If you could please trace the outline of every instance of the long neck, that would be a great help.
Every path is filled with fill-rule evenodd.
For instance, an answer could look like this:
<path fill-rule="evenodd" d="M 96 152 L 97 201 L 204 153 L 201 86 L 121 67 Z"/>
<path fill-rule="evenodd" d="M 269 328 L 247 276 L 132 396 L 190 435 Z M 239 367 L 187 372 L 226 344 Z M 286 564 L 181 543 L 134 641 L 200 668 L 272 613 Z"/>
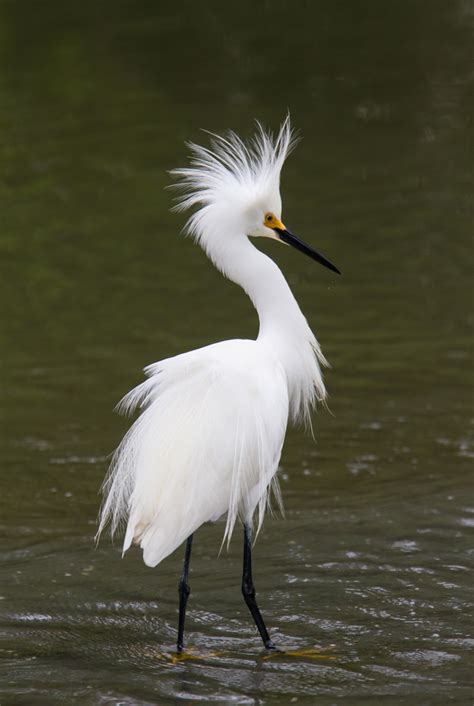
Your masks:
<path fill-rule="evenodd" d="M 217 265 L 227 277 L 243 288 L 250 298 L 257 311 L 260 325 L 259 337 L 270 335 L 274 336 L 283 335 L 298 322 L 305 319 L 281 271 L 273 260 L 260 251 L 245 237 L 233 242 L 231 247 L 222 252 Z"/>
<path fill-rule="evenodd" d="M 316 400 L 323 400 L 326 394 L 318 362 L 326 364 L 318 344 L 287 282 L 276 263 L 252 245 L 248 238 L 243 236 L 228 239 L 225 248 L 216 253 L 209 253 L 217 267 L 230 279 L 242 287 L 248 295 L 256 308 L 259 319 L 259 330 L 258 341 L 269 344 L 279 358 L 285 370 L 288 383 L 291 411 L 294 418 L 308 415 L 310 408 Z"/>

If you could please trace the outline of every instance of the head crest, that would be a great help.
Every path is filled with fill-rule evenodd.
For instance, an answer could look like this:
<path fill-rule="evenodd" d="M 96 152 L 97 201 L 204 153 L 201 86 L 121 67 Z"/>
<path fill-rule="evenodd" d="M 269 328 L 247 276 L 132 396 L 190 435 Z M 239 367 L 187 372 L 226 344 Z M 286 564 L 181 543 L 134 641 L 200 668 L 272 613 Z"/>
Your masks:
<path fill-rule="evenodd" d="M 207 207 L 241 198 L 259 198 L 273 189 L 279 189 L 280 173 L 285 160 L 297 142 L 288 115 L 280 127 L 279 134 L 275 137 L 257 121 L 257 130 L 253 138 L 245 142 L 232 130 L 222 136 L 211 133 L 211 143 L 210 148 L 188 142 L 191 153 L 189 167 L 174 169 L 170 173 L 180 181 L 172 186 L 182 191 L 174 208 L 178 212 L 197 205 Z"/>

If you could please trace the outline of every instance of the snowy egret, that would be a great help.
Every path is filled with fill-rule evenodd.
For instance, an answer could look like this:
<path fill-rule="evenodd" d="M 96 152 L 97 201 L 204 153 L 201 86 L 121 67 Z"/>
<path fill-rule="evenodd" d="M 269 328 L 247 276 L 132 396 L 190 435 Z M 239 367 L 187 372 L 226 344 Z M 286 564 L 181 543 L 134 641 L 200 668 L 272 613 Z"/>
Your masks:
<path fill-rule="evenodd" d="M 103 487 L 105 499 L 101 510 L 99 532 L 110 521 L 113 534 L 122 519 L 127 521 L 123 552 L 136 542 L 142 549 L 144 562 L 152 568 L 186 541 L 184 566 L 179 586 L 178 652 L 183 651 L 184 621 L 189 592 L 188 577 L 193 534 L 204 522 L 213 521 L 228 513 L 223 541 L 229 541 L 238 517 L 244 528 L 242 592 L 266 648 L 274 647 L 257 604 L 252 576 L 252 531 L 259 532 L 271 490 L 281 507 L 281 495 L 276 475 L 288 421 L 308 420 L 312 407 L 327 396 L 319 366 L 327 362 L 278 265 L 250 243 L 249 236 L 270 238 L 292 246 L 338 274 L 337 267 L 290 232 L 281 221 L 280 171 L 295 142 L 288 117 L 275 139 L 259 125 L 254 139 L 246 144 L 233 131 L 224 136 L 212 136 L 211 148 L 190 144 L 192 155 L 189 167 L 172 170 L 181 190 L 176 210 L 199 206 L 187 222 L 187 230 L 223 274 L 245 290 L 257 311 L 260 325 L 257 339 L 224 341 L 154 363 L 145 369 L 148 379 L 126 395 L 118 407 L 126 413 L 142 410 L 116 452 Z"/>

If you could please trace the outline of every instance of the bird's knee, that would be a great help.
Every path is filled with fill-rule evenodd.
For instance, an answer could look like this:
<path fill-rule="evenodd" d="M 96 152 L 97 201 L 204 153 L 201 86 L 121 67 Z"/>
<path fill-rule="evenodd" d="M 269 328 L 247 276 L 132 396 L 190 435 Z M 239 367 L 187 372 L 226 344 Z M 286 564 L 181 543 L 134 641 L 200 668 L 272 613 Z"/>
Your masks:
<path fill-rule="evenodd" d="M 186 581 L 182 579 L 179 584 L 178 588 L 178 592 L 181 597 L 188 597 L 191 591 L 189 585 Z"/>
<path fill-rule="evenodd" d="M 243 581 L 241 586 L 241 590 L 244 598 L 246 601 L 250 599 L 251 600 L 255 599 L 256 592 L 253 583 Z"/>

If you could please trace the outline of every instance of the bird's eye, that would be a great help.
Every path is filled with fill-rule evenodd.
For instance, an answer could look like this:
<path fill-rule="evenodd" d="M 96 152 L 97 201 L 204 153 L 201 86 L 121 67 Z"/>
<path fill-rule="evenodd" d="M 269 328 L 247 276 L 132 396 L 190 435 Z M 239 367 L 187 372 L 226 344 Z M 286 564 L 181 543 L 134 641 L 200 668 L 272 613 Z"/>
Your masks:
<path fill-rule="evenodd" d="M 266 221 L 269 222 L 271 222 L 273 220 L 273 216 L 270 214 L 269 213 L 266 217 Z"/>

